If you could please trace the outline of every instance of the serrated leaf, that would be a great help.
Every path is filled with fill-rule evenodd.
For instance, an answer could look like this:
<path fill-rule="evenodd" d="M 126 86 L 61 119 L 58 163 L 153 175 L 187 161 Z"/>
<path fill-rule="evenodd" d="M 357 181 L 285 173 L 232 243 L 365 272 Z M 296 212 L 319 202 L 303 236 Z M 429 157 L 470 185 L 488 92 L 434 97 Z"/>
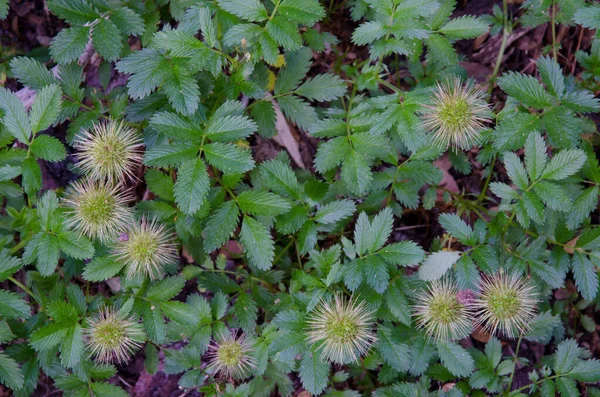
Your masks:
<path fill-rule="evenodd" d="M 214 166 L 226 174 L 242 174 L 247 172 L 254 168 L 254 162 L 251 151 L 242 148 L 235 145 L 217 142 L 211 144 L 207 144 L 203 146 L 205 157 L 208 163 Z"/>
<path fill-rule="evenodd" d="M 468 15 L 450 20 L 439 29 L 438 32 L 443 33 L 447 38 L 454 39 L 464 39 L 477 37 L 487 32 L 490 25 L 480 18 Z"/>
<path fill-rule="evenodd" d="M 148 289 L 146 293 L 147 298 L 152 301 L 163 302 L 173 298 L 182 290 L 185 285 L 185 278 L 177 276 L 172 276 L 158 281 L 152 284 Z"/>
<path fill-rule="evenodd" d="M 472 356 L 462 346 L 450 341 L 437 341 L 437 348 L 442 364 L 454 375 L 460 377 L 467 377 L 474 371 L 474 362 Z"/>
<path fill-rule="evenodd" d="M 90 28 L 86 26 L 76 26 L 73 27 L 62 29 L 53 40 L 50 46 L 50 53 L 52 57 L 57 63 L 62 64 L 77 60 L 84 51 L 89 39 Z"/>
<path fill-rule="evenodd" d="M 276 159 L 261 163 L 260 168 L 261 175 L 263 176 L 266 185 L 272 190 L 278 194 L 292 198 L 299 199 L 301 198 L 302 188 L 290 166 Z"/>
<path fill-rule="evenodd" d="M 240 232 L 240 240 L 247 254 L 251 264 L 262 270 L 267 270 L 272 267 L 272 264 L 274 256 L 274 243 L 268 229 L 263 225 L 254 219 L 245 215 Z"/>
<path fill-rule="evenodd" d="M 202 205 L 207 196 L 210 187 L 209 182 L 209 178 L 204 161 L 200 157 L 193 160 L 188 160 L 181 165 L 178 170 L 178 177 L 174 187 L 174 194 L 176 202 L 181 211 L 190 215 L 196 212 Z"/>
<path fill-rule="evenodd" d="M 243 192 L 237 196 L 237 202 L 241 211 L 257 215 L 276 216 L 287 212 L 290 208 L 290 203 L 285 199 L 273 193 L 254 190 L 249 190 L 244 192 Z"/>
<path fill-rule="evenodd" d="M 314 395 L 319 395 L 327 386 L 329 374 L 329 367 L 328 363 L 324 361 L 314 352 L 305 352 L 305 354 L 301 361 L 299 370 L 300 378 L 305 389 Z"/>
<path fill-rule="evenodd" d="M 556 61 L 547 56 L 537 59 L 537 66 L 543 83 L 547 86 L 549 91 L 558 98 L 562 97 L 565 91 L 565 83 L 561 68 Z"/>
<path fill-rule="evenodd" d="M 409 347 L 403 343 L 399 343 L 393 335 L 392 330 L 386 327 L 380 326 L 377 333 L 378 340 L 377 343 L 377 347 L 385 362 L 392 366 L 397 371 L 403 372 L 408 370 L 410 366 L 410 354 Z"/>
<path fill-rule="evenodd" d="M 571 176 L 580 170 L 586 159 L 585 153 L 579 149 L 567 149 L 561 151 L 551 159 L 542 176 L 543 179 L 557 180 L 561 180 Z"/>
<path fill-rule="evenodd" d="M 189 71 L 180 65 L 174 64 L 165 78 L 164 90 L 167 95 L 168 100 L 175 110 L 182 114 L 187 115 L 193 114 L 197 110 L 200 100 L 200 93 L 197 80 L 191 75 Z"/>
<path fill-rule="evenodd" d="M 401 241 L 384 246 L 378 253 L 386 262 L 394 265 L 409 266 L 413 266 L 422 261 L 425 256 L 425 253 L 420 246 L 411 241 Z"/>
<path fill-rule="evenodd" d="M 364 193 L 370 185 L 372 178 L 372 173 L 369 165 L 362 155 L 355 150 L 351 149 L 343 162 L 341 176 L 342 180 L 350 191 L 355 194 L 360 195 Z"/>
<path fill-rule="evenodd" d="M 278 12 L 291 20 L 309 26 L 313 25 L 325 16 L 325 11 L 318 0 L 282 0 L 279 4 L 279 8 Z"/>
<path fill-rule="evenodd" d="M 15 94 L 4 88 L 0 88 L 0 108 L 5 112 L 2 118 L 2 122 L 6 128 L 16 139 L 25 144 L 29 144 L 29 140 L 32 134 L 31 128 L 24 105 L 22 103 Z"/>
<path fill-rule="evenodd" d="M 541 176 L 546 166 L 547 158 L 545 142 L 539 133 L 534 133 L 529 135 L 525 144 L 525 162 L 527 171 L 529 176 L 532 181 L 537 181 Z"/>
<path fill-rule="evenodd" d="M 14 319 L 19 318 L 26 319 L 31 316 L 31 310 L 28 305 L 18 294 L 14 293 L 4 290 L 0 290 L 0 313 L 4 319 Z"/>
<path fill-rule="evenodd" d="M 308 99 L 321 102 L 326 101 L 331 101 L 344 95 L 346 91 L 346 85 L 337 75 L 327 74 L 321 74 L 307 80 L 295 90 L 295 94 L 302 96 Z"/>
<path fill-rule="evenodd" d="M 594 264 L 583 254 L 577 251 L 573 257 L 572 265 L 573 273 L 576 285 L 583 298 L 589 301 L 593 301 L 597 294 L 598 288 L 598 276 Z"/>
<path fill-rule="evenodd" d="M 121 39 L 119 30 L 115 24 L 111 20 L 100 18 L 96 24 L 92 27 L 91 34 L 94 47 L 103 58 L 108 61 L 113 61 L 118 58 L 123 48 L 123 44 Z"/>
<path fill-rule="evenodd" d="M 511 152 L 505 152 L 504 155 L 504 162 L 506 169 L 506 171 L 510 179 L 519 189 L 526 190 L 529 185 L 529 181 L 527 173 L 522 163 L 516 154 Z"/>
<path fill-rule="evenodd" d="M 318 222 L 324 224 L 330 224 L 335 223 L 342 219 L 346 218 L 352 215 L 355 211 L 356 207 L 353 201 L 347 200 L 339 200 L 328 204 L 320 208 L 316 213 L 314 219 Z"/>
<path fill-rule="evenodd" d="M 205 228 L 203 232 L 204 239 L 204 248 L 205 252 L 210 253 L 215 249 L 220 247 L 228 241 L 231 235 L 237 226 L 239 219 L 239 211 L 238 207 L 234 201 L 225 201 L 218 207 L 215 210 L 208 220 Z"/>
<path fill-rule="evenodd" d="M 33 58 L 25 57 L 16 57 L 11 60 L 10 64 L 11 70 L 17 79 L 23 84 L 35 90 L 38 90 L 45 86 L 55 83 L 56 79 L 48 69 L 41 63 Z"/>
<path fill-rule="evenodd" d="M 65 334 L 64 340 L 62 341 L 60 359 L 61 357 L 61 363 L 68 368 L 73 368 L 79 363 L 83 353 L 83 328 L 78 324 L 76 324 L 68 329 Z"/>
<path fill-rule="evenodd" d="M 245 293 L 241 293 L 238 297 L 236 301 L 233 306 L 233 311 L 241 327 L 245 332 L 250 333 L 254 332 L 256 326 L 256 322 L 258 313 L 258 307 L 256 303 L 249 294 Z"/>
<path fill-rule="evenodd" d="M 431 281 L 436 280 L 444 276 L 444 275 L 460 258 L 461 254 L 460 252 L 444 251 L 441 251 L 430 254 L 419 268 L 418 274 L 420 279 L 426 281 Z"/>
<path fill-rule="evenodd" d="M 476 241 L 474 233 L 472 228 L 456 214 L 442 214 L 439 218 L 439 222 L 446 231 L 447 232 L 456 238 L 462 243 L 466 245 L 475 245 Z"/>
<path fill-rule="evenodd" d="M 0 354 L 0 381 L 6 386 L 11 389 L 15 390 L 19 390 L 23 387 L 24 383 L 24 378 L 22 374 L 16 361 L 7 355 L 2 351 Z"/>
<path fill-rule="evenodd" d="M 224 10 L 241 18 L 254 22 L 259 22 L 268 18 L 267 10 L 260 0 L 218 0 L 218 5 Z"/>
<path fill-rule="evenodd" d="M 63 160 L 66 156 L 66 150 L 63 144 L 57 139 L 53 137 L 46 135 L 38 135 L 34 140 L 30 147 L 31 152 L 37 157 L 46 161 L 55 162 Z"/>
<path fill-rule="evenodd" d="M 97 257 L 87 264 L 86 264 L 82 275 L 85 280 L 95 282 L 99 282 L 104 281 L 118 274 L 125 265 L 122 261 L 117 261 L 112 258 L 106 257 Z"/>
<path fill-rule="evenodd" d="M 511 72 L 509 72 L 502 75 L 498 80 L 499 86 L 508 94 L 526 105 L 539 109 L 551 106 L 552 104 L 552 98 L 544 89 L 540 82 L 532 76 Z"/>

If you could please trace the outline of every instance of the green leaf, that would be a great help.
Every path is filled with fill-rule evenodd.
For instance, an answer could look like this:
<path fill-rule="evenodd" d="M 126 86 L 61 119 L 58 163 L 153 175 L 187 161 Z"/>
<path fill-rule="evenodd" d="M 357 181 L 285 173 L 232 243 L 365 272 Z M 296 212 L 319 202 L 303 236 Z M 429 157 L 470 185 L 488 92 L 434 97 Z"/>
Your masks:
<path fill-rule="evenodd" d="M 73 27 L 62 29 L 55 37 L 50 46 L 50 53 L 53 59 L 60 64 L 65 64 L 78 59 L 84 51 L 89 39 L 90 28 L 87 26 L 76 26 Z"/>
<path fill-rule="evenodd" d="M 480 18 L 468 15 L 453 19 L 452 19 L 442 26 L 438 31 L 450 39 L 465 39 L 477 37 L 487 32 L 489 26 L 485 21 Z"/>
<path fill-rule="evenodd" d="M 302 129 L 307 131 L 318 121 L 318 117 L 314 108 L 300 98 L 295 96 L 290 95 L 288 96 L 284 96 L 277 99 L 281 109 L 287 118 Z"/>
<path fill-rule="evenodd" d="M 76 324 L 68 329 L 63 340 L 61 348 L 61 363 L 68 368 L 74 368 L 79 363 L 83 353 L 83 328 L 78 324 Z"/>
<path fill-rule="evenodd" d="M 259 215 L 274 216 L 282 214 L 286 212 L 290 209 L 290 203 L 285 199 L 273 193 L 253 190 L 249 190 L 244 192 L 243 192 L 237 196 L 237 203 L 242 211 L 255 215 Z"/>
<path fill-rule="evenodd" d="M 282 0 L 279 4 L 278 13 L 293 21 L 309 26 L 313 25 L 325 16 L 325 11 L 318 0 Z"/>
<path fill-rule="evenodd" d="M 144 155 L 144 163 L 149 166 L 164 167 L 177 166 L 185 162 L 189 162 L 198 158 L 198 147 L 192 144 L 178 143 L 175 144 L 159 144 L 146 151 Z"/>
<path fill-rule="evenodd" d="M 342 180 L 350 191 L 355 194 L 360 195 L 366 191 L 372 180 L 372 173 L 369 165 L 362 155 L 355 150 L 350 150 L 343 163 L 341 175 Z"/>
<path fill-rule="evenodd" d="M 93 257 L 95 252 L 94 245 L 85 237 L 75 232 L 68 230 L 64 230 L 57 234 L 58 245 L 61 251 L 62 251 L 69 256 L 76 259 L 88 259 Z"/>
<path fill-rule="evenodd" d="M 583 125 L 580 119 L 575 116 L 567 107 L 559 106 L 545 112 L 541 117 L 541 121 L 547 131 L 552 145 L 562 148 L 566 148 L 576 146 L 580 139 L 580 136 Z"/>
<path fill-rule="evenodd" d="M 588 29 L 600 29 L 600 5 L 596 4 L 592 4 L 591 6 L 579 8 L 575 14 L 573 19 L 577 23 Z"/>
<path fill-rule="evenodd" d="M 159 112 L 154 114 L 150 120 L 150 126 L 159 132 L 170 138 L 180 139 L 180 140 L 196 142 L 200 143 L 202 134 L 202 130 L 197 124 L 190 121 L 183 116 L 172 112 Z"/>
<path fill-rule="evenodd" d="M 286 50 L 293 51 L 301 47 L 302 47 L 302 39 L 295 24 L 290 24 L 289 21 L 280 16 L 276 16 L 268 21 L 265 27 L 267 34 L 271 36 L 274 40 Z"/>
<path fill-rule="evenodd" d="M 30 341 L 31 346 L 37 351 L 45 351 L 50 350 L 59 345 L 64 339 L 68 329 L 72 324 L 65 325 L 58 323 L 52 322 L 47 325 L 37 329 L 31 334 Z"/>
<path fill-rule="evenodd" d="M 31 310 L 29 306 L 18 294 L 14 293 L 4 290 L 0 290 L 0 313 L 4 319 L 14 319 L 19 318 L 26 319 L 31 316 Z"/>
<path fill-rule="evenodd" d="M 182 114 L 187 115 L 193 114 L 197 110 L 200 100 L 200 93 L 197 80 L 193 77 L 187 69 L 177 64 L 173 64 L 170 68 L 163 86 L 169 102 L 175 110 Z"/>
<path fill-rule="evenodd" d="M 306 390 L 314 395 L 318 395 L 327 387 L 330 367 L 328 363 L 321 359 L 317 353 L 313 351 L 307 351 L 302 358 L 300 365 L 299 372 L 302 385 Z"/>
<path fill-rule="evenodd" d="M 591 359 L 589 360 L 579 360 L 575 365 L 569 372 L 567 376 L 576 380 L 588 383 L 594 383 L 600 381 L 600 361 L 595 359 Z"/>
<path fill-rule="evenodd" d="M 53 137 L 46 135 L 38 135 L 34 140 L 30 146 L 31 152 L 38 158 L 48 161 L 53 162 L 62 161 L 66 156 L 66 150 L 63 144 L 57 139 Z"/>
<path fill-rule="evenodd" d="M 258 312 L 258 306 L 249 294 L 245 293 L 241 293 L 238 297 L 236 301 L 233 306 L 233 310 L 234 314 L 238 320 L 240 326 L 245 332 L 249 333 L 253 333 L 255 329 Z"/>
<path fill-rule="evenodd" d="M 222 117 L 213 117 L 206 130 L 206 135 L 213 141 L 226 142 L 230 142 L 248 137 L 257 130 L 257 125 L 252 120 L 245 116 L 233 115 Z"/>
<path fill-rule="evenodd" d="M 127 84 L 129 95 L 134 99 L 144 98 L 154 90 L 166 77 L 171 66 L 165 56 L 156 49 L 145 48 L 131 54 L 124 58 L 116 64 L 116 69 L 122 73 L 131 74 Z"/>
<path fill-rule="evenodd" d="M 87 264 L 86 264 L 82 275 L 85 280 L 95 282 L 99 282 L 104 281 L 118 274 L 125 265 L 122 261 L 117 261 L 109 257 L 97 257 Z"/>
<path fill-rule="evenodd" d="M 276 159 L 274 160 L 266 161 L 260 164 L 260 171 L 266 186 L 275 192 L 281 195 L 296 199 L 301 199 L 303 188 L 298 182 L 296 176 L 290 166 Z"/>
<path fill-rule="evenodd" d="M 181 165 L 178 170 L 178 177 L 174 187 L 174 195 L 178 206 L 184 214 L 193 215 L 202 205 L 207 196 L 210 187 L 209 182 L 209 178 L 204 161 L 200 157 L 193 160 L 188 160 Z"/>
<path fill-rule="evenodd" d="M 534 133 L 529 135 L 525 144 L 525 164 L 529 176 L 532 181 L 537 181 L 541 176 L 546 166 L 547 158 L 545 142 L 539 133 Z"/>
<path fill-rule="evenodd" d="M 49 276 L 53 274 L 58 263 L 59 255 L 59 244 L 58 237 L 51 234 L 41 233 L 38 241 L 37 242 L 37 268 L 42 276 Z"/>
<path fill-rule="evenodd" d="M 474 371 L 474 362 L 469 352 L 459 345 L 450 341 L 438 341 L 437 344 L 438 351 L 442 364 L 454 375 L 460 377 L 467 377 Z"/>
<path fill-rule="evenodd" d="M 543 179 L 557 180 L 561 180 L 571 176 L 580 170 L 586 159 L 585 152 L 579 149 L 567 149 L 561 151 L 552 158 L 548 164 L 542 176 Z"/>
<path fill-rule="evenodd" d="M 493 134 L 494 139 L 492 145 L 496 151 L 517 150 L 523 147 L 529 134 L 534 131 L 541 129 L 541 124 L 538 115 L 521 112 L 502 119 L 498 125 L 497 125 Z"/>
<path fill-rule="evenodd" d="M 576 229 L 589 215 L 596 207 L 598 202 L 598 196 L 600 193 L 598 186 L 594 186 L 584 190 L 575 200 L 573 204 L 573 209 L 566 217 L 567 227 L 571 230 Z"/>
<path fill-rule="evenodd" d="M 323 143 L 318 147 L 314 162 L 315 169 L 320 173 L 324 173 L 332 169 L 341 163 L 345 159 L 347 158 L 351 148 L 346 137 L 338 137 L 340 138 L 335 138 Z"/>
<path fill-rule="evenodd" d="M 9 249 L 3 249 L 0 253 L 0 282 L 4 281 L 18 271 L 23 265 L 22 260 L 19 258 L 11 256 Z"/>
<path fill-rule="evenodd" d="M 232 144 L 216 142 L 217 143 L 207 144 L 203 146 L 203 150 L 208 163 L 214 166 L 226 174 L 242 174 L 254 169 L 254 162 L 251 151 L 242 148 Z"/>
<path fill-rule="evenodd" d="M 583 254 L 579 252 L 576 252 L 573 257 L 572 266 L 573 273 L 576 285 L 583 298 L 590 302 L 593 301 L 597 294 L 598 288 L 598 276 L 594 264 Z"/>
<path fill-rule="evenodd" d="M 425 40 L 425 44 L 428 46 L 427 59 L 430 62 L 440 66 L 455 65 L 458 61 L 458 57 L 452 45 L 447 38 L 437 34 L 432 34 Z"/>
<path fill-rule="evenodd" d="M 34 134 L 47 128 L 54 123 L 57 119 L 61 109 L 61 100 L 62 92 L 59 86 L 54 83 L 39 90 L 32 105 L 29 116 L 30 120 L 31 128 Z"/>
<path fill-rule="evenodd" d="M 568 339 L 561 342 L 558 346 L 554 358 L 554 363 L 553 365 L 555 373 L 560 375 L 569 373 L 574 367 L 579 358 L 580 350 L 578 346 L 576 341 L 572 339 Z"/>
<path fill-rule="evenodd" d="M 129 8 L 125 7 L 117 7 L 113 12 L 110 18 L 112 22 L 116 25 L 121 32 L 126 35 L 132 35 L 137 36 L 142 35 L 145 31 L 145 23 L 143 18 L 135 12 Z"/>
<path fill-rule="evenodd" d="M 185 303 L 176 301 L 171 301 L 167 302 L 163 302 L 159 303 L 160 308 L 164 315 L 171 320 L 180 324 L 186 327 L 195 327 L 198 325 L 199 319 L 198 315 L 195 309 L 191 306 Z"/>
<path fill-rule="evenodd" d="M 320 208 L 316 213 L 314 217 L 315 221 L 324 224 L 330 224 L 335 223 L 342 219 L 346 218 L 352 215 L 355 211 L 356 207 L 353 201 L 347 200 L 339 200 L 330 203 Z"/>
<path fill-rule="evenodd" d="M 462 243 L 466 245 L 476 245 L 477 241 L 474 233 L 472 228 L 456 214 L 443 214 L 439 216 L 439 221 L 442 227 L 451 235 L 458 239 Z"/>
<path fill-rule="evenodd" d="M 379 326 L 377 333 L 378 340 L 377 343 L 377 347 L 385 362 L 392 366 L 396 371 L 403 372 L 407 371 L 410 366 L 410 351 L 408 345 L 399 342 L 391 329 L 384 326 Z"/>
<path fill-rule="evenodd" d="M 510 179 L 519 189 L 526 190 L 529 185 L 529 181 L 527 173 L 523 165 L 518 156 L 514 153 L 510 152 L 506 152 L 504 155 L 504 162 L 507 173 Z"/>
<path fill-rule="evenodd" d="M 537 65 L 542 81 L 547 87 L 551 94 L 552 94 L 558 98 L 562 97 L 565 91 L 565 80 L 562 74 L 560 67 L 556 61 L 547 56 L 537 59 Z"/>
<path fill-rule="evenodd" d="M 2 119 L 2 123 L 13 136 L 22 143 L 29 144 L 29 140 L 32 134 L 31 128 L 24 105 L 22 103 L 15 94 L 4 88 L 0 88 L 0 107 L 4 112 Z"/>
<path fill-rule="evenodd" d="M 372 256 L 367 258 L 363 267 L 363 271 L 367 284 L 379 294 L 383 294 L 387 289 L 390 277 L 387 263 L 377 256 Z"/>
<path fill-rule="evenodd" d="M 123 43 L 121 39 L 119 30 L 113 22 L 107 19 L 100 18 L 97 23 L 92 27 L 91 34 L 94 47 L 103 58 L 108 61 L 113 61 L 118 58 L 123 48 Z"/>
<path fill-rule="evenodd" d="M 477 288 L 480 284 L 480 274 L 475 264 L 471 258 L 467 255 L 463 255 L 456 263 L 455 274 L 456 279 L 459 289 L 464 290 L 468 289 L 473 290 L 477 290 Z"/>
<path fill-rule="evenodd" d="M 436 280 L 444 276 L 444 275 L 461 257 L 461 252 L 445 251 L 438 251 L 430 254 L 419 268 L 418 274 L 420 279 L 426 281 L 431 281 Z"/>
<path fill-rule="evenodd" d="M 506 93 L 525 104 L 525 105 L 540 109 L 551 106 L 552 104 L 552 99 L 538 80 L 532 76 L 522 74 L 513 72 L 509 72 L 502 75 L 498 80 L 498 84 Z"/>
<path fill-rule="evenodd" d="M 0 354 L 0 381 L 7 387 L 14 390 L 19 390 L 23 387 L 24 383 L 24 378 L 22 374 L 16 361 L 1 351 Z"/>
<path fill-rule="evenodd" d="M 42 187 L 42 174 L 41 169 L 39 165 L 34 157 L 28 157 L 22 164 L 22 184 L 25 191 L 30 195 L 34 195 L 36 191 Z"/>
<path fill-rule="evenodd" d="M 94 382 L 90 383 L 90 387 L 94 394 L 94 396 L 101 397 L 107 396 L 114 397 L 128 397 L 128 393 L 127 393 L 121 388 L 107 382 Z"/>
<path fill-rule="evenodd" d="M 377 21 L 367 21 L 369 22 L 362 23 L 359 27 L 355 29 L 352 36 L 352 40 L 355 44 L 360 45 L 366 45 L 372 43 L 377 40 L 385 36 L 387 31 L 385 27 L 381 22 Z"/>
<path fill-rule="evenodd" d="M 185 278 L 177 276 L 172 276 L 158 281 L 152 284 L 148 289 L 146 293 L 147 298 L 152 301 L 163 302 L 168 300 L 174 297 L 182 290 L 185 285 Z"/>
<path fill-rule="evenodd" d="M 49 0 L 47 3 L 49 9 L 55 14 L 61 18 L 64 19 L 71 24 L 77 25 L 89 22 L 101 17 L 100 13 L 95 9 L 93 5 L 88 2 L 75 1 L 71 0 Z"/>
<path fill-rule="evenodd" d="M 384 246 L 378 253 L 385 261 L 393 265 L 410 266 L 414 266 L 423 260 L 425 253 L 420 246 L 411 241 L 401 241 Z"/>
<path fill-rule="evenodd" d="M 22 84 L 31 88 L 31 89 L 38 90 L 45 86 L 55 83 L 56 80 L 52 73 L 41 63 L 33 58 L 25 57 L 16 57 L 11 60 L 10 65 L 11 70 L 15 76 Z"/>
<path fill-rule="evenodd" d="M 409 307 L 409 304 L 405 296 L 396 286 L 392 284 L 388 289 L 386 293 L 387 307 L 397 320 L 406 325 L 410 327 L 411 321 L 411 311 Z"/>
<path fill-rule="evenodd" d="M 254 22 L 258 22 L 263 21 L 269 17 L 266 9 L 260 0 L 218 0 L 218 5 L 224 10 L 241 18 Z"/>
<path fill-rule="evenodd" d="M 308 99 L 321 102 L 326 101 L 331 101 L 344 95 L 346 91 L 346 85 L 337 75 L 327 74 L 321 74 L 307 80 L 295 90 L 295 94 L 302 96 Z"/>
<path fill-rule="evenodd" d="M 170 176 L 159 171 L 159 170 L 150 168 L 146 172 L 145 176 L 145 180 L 149 189 L 155 194 L 165 200 L 171 201 L 175 201 L 174 192 L 174 182 Z"/>
<path fill-rule="evenodd" d="M 282 68 L 278 74 L 274 89 L 274 93 L 277 95 L 291 92 L 297 87 L 308 71 L 311 63 L 312 53 L 310 49 L 303 47 L 302 49 L 295 51 L 286 53 L 286 65 Z"/>
<path fill-rule="evenodd" d="M 1 0 L 0 3 L 0 19 L 4 19 L 7 17 L 9 10 L 9 1 L 7 0 Z"/>
<path fill-rule="evenodd" d="M 274 243 L 268 229 L 263 225 L 254 219 L 245 215 L 240 232 L 240 240 L 247 254 L 251 264 L 262 270 L 267 270 L 272 267 L 273 257 L 274 259 Z"/>
<path fill-rule="evenodd" d="M 205 228 L 203 232 L 204 242 L 204 248 L 205 252 L 210 253 L 215 249 L 220 247 L 227 242 L 237 226 L 239 219 L 239 211 L 238 207 L 234 201 L 225 201 L 218 207 L 215 210 L 208 220 Z"/>

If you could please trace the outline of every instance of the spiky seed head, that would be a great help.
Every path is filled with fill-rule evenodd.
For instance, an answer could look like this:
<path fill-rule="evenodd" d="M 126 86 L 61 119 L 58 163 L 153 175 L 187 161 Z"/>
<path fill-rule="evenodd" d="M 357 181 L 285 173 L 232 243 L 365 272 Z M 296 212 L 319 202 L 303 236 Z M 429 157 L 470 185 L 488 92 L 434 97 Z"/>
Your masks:
<path fill-rule="evenodd" d="M 431 282 L 426 290 L 422 292 L 417 296 L 416 303 L 413 307 L 413 314 L 416 320 L 417 326 L 422 329 L 432 338 L 436 340 L 458 340 L 466 337 L 471 333 L 473 320 L 470 305 L 466 302 L 454 283 L 448 279 L 444 279 Z"/>
<path fill-rule="evenodd" d="M 435 143 L 445 148 L 452 146 L 457 149 L 468 149 L 479 140 L 481 131 L 485 129 L 485 124 L 490 122 L 490 112 L 489 107 L 485 100 L 485 93 L 472 82 L 463 83 L 461 78 L 457 77 L 442 83 L 438 83 L 432 94 L 432 104 L 426 105 L 422 118 L 426 129 L 433 133 Z"/>
<path fill-rule="evenodd" d="M 96 124 L 89 130 L 84 130 L 75 142 L 75 147 L 78 151 L 78 165 L 91 179 L 115 183 L 134 177 L 133 171 L 142 161 L 142 142 L 136 130 L 127 126 L 122 122 L 111 120 Z"/>
<path fill-rule="evenodd" d="M 66 224 L 71 228 L 91 238 L 97 238 L 100 242 L 105 243 L 117 237 L 120 231 L 124 229 L 133 219 L 133 210 L 126 205 L 129 200 L 128 196 L 120 191 L 119 187 L 93 181 L 88 179 L 75 182 L 67 189 L 63 203 L 66 208 L 67 217 Z"/>
<path fill-rule="evenodd" d="M 220 335 L 219 340 L 214 340 L 209 347 L 209 364 L 207 368 L 211 372 L 220 374 L 227 378 L 240 379 L 247 377 L 249 372 L 256 367 L 256 363 L 251 354 L 253 350 L 251 341 L 242 333 L 233 332 L 226 335 Z"/>
<path fill-rule="evenodd" d="M 492 334 L 500 334 L 512 339 L 517 335 L 525 333 L 530 330 L 530 325 L 537 312 L 538 295 L 533 284 L 527 279 L 517 274 L 509 274 L 501 271 L 493 276 L 485 276 L 482 281 L 478 297 L 474 300 L 473 304 L 477 321 L 482 327 Z"/>
<path fill-rule="evenodd" d="M 142 327 L 133 317 L 129 317 L 120 313 L 117 309 L 107 307 L 100 310 L 98 314 L 88 320 L 88 328 L 85 329 L 85 343 L 95 360 L 102 363 L 126 363 L 131 355 L 140 348 L 145 339 L 145 334 Z"/>
<path fill-rule="evenodd" d="M 126 273 L 128 278 L 139 277 L 148 277 L 152 279 L 159 277 L 162 272 L 165 265 L 172 263 L 177 260 L 177 251 L 176 246 L 172 241 L 172 234 L 166 229 L 164 225 L 158 223 L 154 220 L 150 221 L 143 217 L 140 222 L 134 222 L 130 224 L 125 232 L 120 234 L 119 238 L 114 243 L 112 252 L 115 259 L 125 264 L 126 268 Z"/>
<path fill-rule="evenodd" d="M 357 361 L 361 357 L 365 355 L 373 343 L 377 339 L 372 330 L 375 320 L 373 311 L 369 310 L 364 300 L 359 302 L 357 298 L 346 299 L 340 295 L 334 295 L 333 305 L 322 299 L 317 307 L 311 314 L 307 322 L 307 338 L 308 343 L 320 349 L 322 357 L 334 363 L 344 364 Z"/>

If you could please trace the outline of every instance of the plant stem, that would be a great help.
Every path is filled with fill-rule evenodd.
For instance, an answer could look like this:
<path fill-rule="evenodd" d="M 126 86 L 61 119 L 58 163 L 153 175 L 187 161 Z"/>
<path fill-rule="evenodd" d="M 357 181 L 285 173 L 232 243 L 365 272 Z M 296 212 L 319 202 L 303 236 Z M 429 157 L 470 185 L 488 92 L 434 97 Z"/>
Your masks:
<path fill-rule="evenodd" d="M 497 75 L 499 71 L 500 67 L 506 48 L 508 38 L 510 34 L 509 30 L 508 21 L 508 8 L 507 4 L 508 0 L 503 0 L 503 35 L 502 39 L 501 44 L 493 71 L 488 84 L 488 93 L 492 92 Z"/>
<path fill-rule="evenodd" d="M 558 62 L 557 58 L 556 39 L 556 28 L 555 23 L 556 9 L 556 5 L 554 0 L 552 3 L 552 18 L 551 22 L 552 40 L 552 46 L 553 56 L 554 60 Z"/>
<path fill-rule="evenodd" d="M 511 375 L 509 379 L 508 390 L 510 392 L 516 370 L 517 361 L 518 359 L 518 355 L 523 336 L 522 333 L 519 337 L 516 348 L 515 352 L 513 369 L 511 373 Z"/>
<path fill-rule="evenodd" d="M 27 287 L 19 281 L 17 280 L 13 277 L 8 277 L 7 279 L 12 282 L 20 288 L 30 296 L 37 302 L 37 300 L 32 291 Z"/>
<path fill-rule="evenodd" d="M 497 155 L 494 155 L 493 159 L 492 160 L 490 168 L 490 172 L 485 182 L 482 190 L 476 201 L 477 203 L 481 203 L 486 196 L 487 190 L 489 186 L 494 170 L 495 164 L 497 159 Z"/>

